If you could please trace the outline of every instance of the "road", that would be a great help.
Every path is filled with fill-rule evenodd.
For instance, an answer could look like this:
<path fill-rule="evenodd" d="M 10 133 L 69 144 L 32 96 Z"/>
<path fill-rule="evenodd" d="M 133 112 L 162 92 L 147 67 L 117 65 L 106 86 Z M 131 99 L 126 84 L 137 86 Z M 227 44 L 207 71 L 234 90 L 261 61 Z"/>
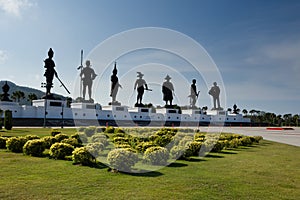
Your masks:
<path fill-rule="evenodd" d="M 300 127 L 293 127 L 294 130 L 269 130 L 268 131 L 266 127 L 221 127 L 223 128 L 217 127 L 200 127 L 200 131 L 207 132 L 219 132 L 219 131 L 231 133 L 236 133 L 245 135 L 250 136 L 256 136 L 258 135 L 263 137 L 264 139 L 281 143 L 290 144 L 288 145 L 299 146 L 300 148 Z"/>

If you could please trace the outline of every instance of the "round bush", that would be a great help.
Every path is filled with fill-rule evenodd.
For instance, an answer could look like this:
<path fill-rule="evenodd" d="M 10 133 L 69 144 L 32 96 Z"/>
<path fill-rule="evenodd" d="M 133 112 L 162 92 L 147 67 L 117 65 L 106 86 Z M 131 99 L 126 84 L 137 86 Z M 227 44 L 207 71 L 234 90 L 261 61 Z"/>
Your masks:
<path fill-rule="evenodd" d="M 68 156 L 72 155 L 72 153 L 74 149 L 74 147 L 72 145 L 64 143 L 56 143 L 52 145 L 50 149 L 50 157 L 54 158 L 55 159 L 65 159 L 66 156 Z"/>
<path fill-rule="evenodd" d="M 36 139 L 38 140 L 28 140 L 23 147 L 23 152 L 24 154 L 38 157 L 42 157 L 43 155 L 43 153 L 46 148 L 45 149 L 45 144 L 44 140 L 40 139 Z"/>
<path fill-rule="evenodd" d="M 52 129 L 51 132 L 51 136 L 55 136 L 61 133 L 62 132 L 56 129 Z"/>
<path fill-rule="evenodd" d="M 22 137 L 10 137 L 12 138 L 8 138 L 6 142 L 6 146 L 8 150 L 13 151 L 11 152 L 19 153 L 23 152 L 23 147 L 26 142 L 27 142 L 26 138 Z"/>
<path fill-rule="evenodd" d="M 86 148 L 91 154 L 94 158 L 97 158 L 100 152 L 104 150 L 104 146 L 103 144 L 99 142 L 94 142 L 96 143 L 89 143 L 86 147 Z"/>
<path fill-rule="evenodd" d="M 79 144 L 79 143 L 77 139 L 73 138 L 66 138 L 68 139 L 64 139 L 60 142 L 62 143 L 66 143 L 72 145 L 74 147 L 80 147 L 83 145 Z"/>
<path fill-rule="evenodd" d="M 252 142 L 250 137 L 246 136 L 242 137 L 241 139 L 239 139 L 241 143 L 242 146 L 248 146 L 252 145 Z"/>
<path fill-rule="evenodd" d="M 6 149 L 6 142 L 7 138 L 3 137 L 0 137 L 0 149 Z"/>
<path fill-rule="evenodd" d="M 109 127 L 108 126 L 104 132 L 107 133 L 114 133 L 114 129 L 115 131 L 114 127 L 110 126 Z"/>
<path fill-rule="evenodd" d="M 172 159 L 186 159 L 190 157 L 191 155 L 192 157 L 192 152 L 188 149 L 184 148 L 186 147 L 180 146 L 173 146 L 171 150 L 170 151 L 170 155 Z"/>
<path fill-rule="evenodd" d="M 60 134 L 55 135 L 55 138 L 57 142 L 60 142 L 65 139 L 69 138 L 69 136 L 65 134 L 60 133 Z"/>
<path fill-rule="evenodd" d="M 31 140 L 40 139 L 40 137 L 36 135 L 27 135 L 24 137 L 28 140 Z"/>
<path fill-rule="evenodd" d="M 46 136 L 40 139 L 44 141 L 44 144 L 46 149 L 50 149 L 50 148 L 52 145 L 53 144 L 57 142 L 56 138 L 53 136 Z"/>
<path fill-rule="evenodd" d="M 105 131 L 107 129 L 104 127 L 97 127 L 96 130 L 97 133 L 100 133 Z"/>
<path fill-rule="evenodd" d="M 167 149 L 163 147 L 150 147 L 145 151 L 144 158 L 145 161 L 154 165 L 166 165 L 169 158 L 169 153 Z"/>
<path fill-rule="evenodd" d="M 114 149 L 108 153 L 107 160 L 110 165 L 113 169 L 117 169 L 117 170 L 126 172 L 127 171 L 131 171 L 131 167 L 135 165 L 138 161 L 138 157 L 137 154 L 133 153 L 134 152 L 127 150 L 129 149 Z"/>
<path fill-rule="evenodd" d="M 93 162 L 92 163 L 93 157 L 89 151 L 84 147 L 79 147 L 81 148 L 76 148 L 72 153 L 72 158 L 73 162 L 77 164 L 77 163 L 80 164 L 88 166 L 90 166 Z"/>
<path fill-rule="evenodd" d="M 145 152 L 148 148 L 158 146 L 153 142 L 141 142 L 137 145 L 136 146 L 136 150 L 139 152 Z"/>
<path fill-rule="evenodd" d="M 85 133 L 87 137 L 90 137 L 95 134 L 96 128 L 97 127 L 88 127 L 84 130 L 84 134 Z"/>
<path fill-rule="evenodd" d="M 76 133 L 72 135 L 71 134 L 71 138 L 73 138 L 77 139 L 80 144 L 84 144 L 88 142 L 88 139 L 85 133 L 83 132 L 78 132 Z"/>

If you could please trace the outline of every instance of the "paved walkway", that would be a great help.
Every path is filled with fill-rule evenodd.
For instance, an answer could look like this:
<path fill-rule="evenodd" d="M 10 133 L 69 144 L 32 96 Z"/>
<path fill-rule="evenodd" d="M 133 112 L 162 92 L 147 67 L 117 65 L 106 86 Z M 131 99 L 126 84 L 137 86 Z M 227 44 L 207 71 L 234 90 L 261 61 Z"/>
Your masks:
<path fill-rule="evenodd" d="M 268 131 L 266 127 L 222 127 L 224 128 L 216 127 L 200 127 L 201 132 L 202 131 L 213 132 L 219 131 L 233 133 L 244 134 L 242 135 L 253 136 L 258 135 L 263 137 L 264 139 L 281 143 L 283 143 L 300 147 L 300 127 L 294 127 L 293 126 L 294 130 L 269 130 Z"/>

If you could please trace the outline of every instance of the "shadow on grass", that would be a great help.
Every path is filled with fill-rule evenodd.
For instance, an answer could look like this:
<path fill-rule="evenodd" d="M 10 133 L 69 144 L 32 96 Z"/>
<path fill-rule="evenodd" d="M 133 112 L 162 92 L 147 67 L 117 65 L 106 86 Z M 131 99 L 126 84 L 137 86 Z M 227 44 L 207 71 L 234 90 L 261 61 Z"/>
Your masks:
<path fill-rule="evenodd" d="M 208 161 L 202 158 L 204 157 L 191 157 L 187 159 L 184 161 L 193 162 L 199 162 Z"/>
<path fill-rule="evenodd" d="M 171 163 L 171 164 L 167 166 L 170 167 L 184 167 L 189 166 L 187 164 L 183 163 L 173 162 L 175 163 Z"/>
<path fill-rule="evenodd" d="M 213 158 L 224 158 L 224 156 L 216 155 L 212 154 L 208 154 L 204 157 Z"/>
<path fill-rule="evenodd" d="M 236 154 L 238 153 L 233 151 L 235 150 L 233 149 L 230 151 L 224 151 L 224 150 L 218 153 L 223 154 Z"/>
<path fill-rule="evenodd" d="M 134 171 L 130 173 L 128 172 L 120 172 L 120 173 L 132 176 L 139 177 L 158 177 L 163 175 L 163 173 L 156 171 L 142 171 L 134 172 Z"/>

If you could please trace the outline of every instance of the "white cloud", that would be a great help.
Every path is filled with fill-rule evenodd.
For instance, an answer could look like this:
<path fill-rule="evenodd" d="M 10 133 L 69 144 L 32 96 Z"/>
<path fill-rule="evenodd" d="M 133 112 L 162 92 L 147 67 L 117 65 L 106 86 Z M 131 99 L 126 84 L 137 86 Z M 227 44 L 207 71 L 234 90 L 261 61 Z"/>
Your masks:
<path fill-rule="evenodd" d="M 8 59 L 8 53 L 6 51 L 2 50 L 0 50 L 0 64 L 4 64 Z"/>
<path fill-rule="evenodd" d="M 0 9 L 2 10 L 6 13 L 13 16 L 17 17 L 21 17 L 21 13 L 22 11 L 27 9 L 35 5 L 36 4 L 28 0 L 0 0 Z"/>

